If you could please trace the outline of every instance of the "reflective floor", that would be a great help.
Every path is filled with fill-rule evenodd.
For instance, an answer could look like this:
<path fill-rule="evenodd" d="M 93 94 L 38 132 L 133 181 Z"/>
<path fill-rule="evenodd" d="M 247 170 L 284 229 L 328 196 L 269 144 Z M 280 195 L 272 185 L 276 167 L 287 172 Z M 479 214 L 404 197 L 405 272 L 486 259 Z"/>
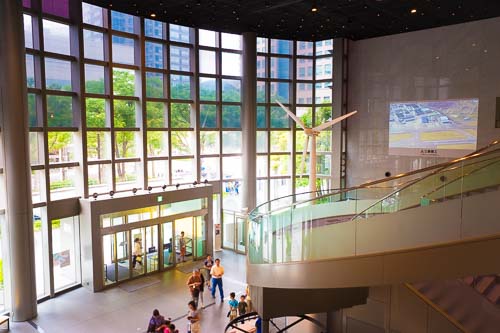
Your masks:
<path fill-rule="evenodd" d="M 92 293 L 85 289 L 81 288 L 40 304 L 38 308 L 39 316 L 31 323 L 15 323 L 11 325 L 11 332 L 35 332 L 58 333 L 69 332 L 95 332 L 99 333 L 118 332 L 146 332 L 148 322 L 154 308 L 158 308 L 163 316 L 172 318 L 180 333 L 186 333 L 187 321 L 185 317 L 187 310 L 187 304 L 190 299 L 189 291 L 186 286 L 188 275 L 177 269 L 158 274 L 159 283 L 130 292 L 118 287 L 99 293 Z M 246 270 L 245 265 L 245 256 L 227 251 L 216 253 L 215 257 L 221 258 L 221 264 L 225 267 L 224 286 L 224 293 L 227 298 L 230 292 L 243 293 L 245 289 Z M 207 289 L 204 294 L 206 308 L 202 310 L 202 333 L 222 333 L 228 321 L 226 315 L 228 310 L 227 299 L 222 305 L 217 292 L 215 303 Z"/>

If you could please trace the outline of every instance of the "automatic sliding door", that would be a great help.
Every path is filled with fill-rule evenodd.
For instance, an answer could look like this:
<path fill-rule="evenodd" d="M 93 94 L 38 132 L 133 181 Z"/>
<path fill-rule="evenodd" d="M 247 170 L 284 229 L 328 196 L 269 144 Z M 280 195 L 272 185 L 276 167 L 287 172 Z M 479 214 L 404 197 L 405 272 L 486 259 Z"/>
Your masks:
<path fill-rule="evenodd" d="M 102 238 L 103 260 L 104 268 L 104 272 L 103 276 L 104 280 L 104 285 L 108 285 L 113 284 L 117 281 L 116 270 L 116 263 L 115 234 L 105 235 Z"/>
<path fill-rule="evenodd" d="M 131 231 L 131 238 L 133 241 L 131 246 L 132 258 L 132 262 L 131 269 L 132 267 L 133 276 L 141 275 L 145 273 L 146 258 L 145 253 L 145 228 L 139 228 Z"/>
<path fill-rule="evenodd" d="M 146 272 L 153 272 L 159 270 L 159 264 L 158 266 L 159 261 L 158 240 L 158 225 L 154 225 L 156 226 L 151 226 L 146 228 L 146 252 L 147 250 L 146 259 Z"/>
<path fill-rule="evenodd" d="M 195 219 L 196 227 L 196 231 L 194 239 L 195 249 L 195 259 L 199 259 L 203 258 L 206 254 L 206 233 L 205 216 L 198 216 L 193 219 Z"/>
<path fill-rule="evenodd" d="M 117 254 L 116 258 L 117 262 L 117 280 L 122 281 L 130 278 L 130 267 L 131 261 L 129 247 L 129 241 L 128 232 L 124 231 L 125 232 L 119 232 L 115 234 L 116 236 Z"/>
<path fill-rule="evenodd" d="M 163 257 L 163 267 L 165 268 L 170 267 L 174 265 L 176 261 L 175 256 L 174 242 L 173 235 L 173 222 L 162 223 Z"/>

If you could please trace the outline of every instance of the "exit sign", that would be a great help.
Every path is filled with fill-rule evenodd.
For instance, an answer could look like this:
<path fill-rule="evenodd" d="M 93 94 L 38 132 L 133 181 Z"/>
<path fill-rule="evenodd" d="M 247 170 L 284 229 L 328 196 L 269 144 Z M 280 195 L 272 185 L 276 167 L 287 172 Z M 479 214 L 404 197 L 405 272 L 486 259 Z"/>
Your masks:
<path fill-rule="evenodd" d="M 163 200 L 163 196 L 159 195 L 158 197 L 157 195 L 157 202 L 162 202 Z"/>

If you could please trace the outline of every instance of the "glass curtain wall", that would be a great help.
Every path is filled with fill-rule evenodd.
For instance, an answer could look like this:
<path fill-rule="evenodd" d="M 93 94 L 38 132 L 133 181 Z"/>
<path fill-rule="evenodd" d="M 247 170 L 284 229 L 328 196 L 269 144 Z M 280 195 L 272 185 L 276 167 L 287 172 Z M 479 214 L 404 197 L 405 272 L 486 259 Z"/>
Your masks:
<path fill-rule="evenodd" d="M 279 101 L 294 111 L 308 127 L 319 125 L 332 118 L 333 40 L 310 42 L 257 38 L 257 108 L 256 112 L 257 122 L 257 157 L 256 161 L 257 179 L 257 204 L 261 204 L 270 200 L 294 193 L 307 192 L 309 183 L 309 170 L 310 142 L 302 170 L 301 167 L 306 138 L 301 128 L 292 121 L 276 102 Z M 317 138 L 317 159 L 318 189 L 330 188 L 332 172 L 332 132 L 327 130 L 322 132 Z"/>

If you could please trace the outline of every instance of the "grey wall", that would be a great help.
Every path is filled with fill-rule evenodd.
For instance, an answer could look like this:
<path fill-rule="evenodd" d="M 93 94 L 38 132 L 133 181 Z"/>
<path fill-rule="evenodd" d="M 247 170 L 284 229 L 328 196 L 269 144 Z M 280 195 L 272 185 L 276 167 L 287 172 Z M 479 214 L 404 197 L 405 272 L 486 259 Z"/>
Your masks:
<path fill-rule="evenodd" d="M 389 103 L 395 101 L 430 100 L 439 100 L 469 98 L 479 98 L 478 148 L 500 137 L 500 129 L 495 129 L 495 107 L 496 97 L 500 95 L 500 40 L 498 36 L 500 29 L 500 18 L 496 18 L 457 25 L 365 40 L 349 43 L 348 109 L 360 112 L 348 121 L 348 187 L 371 180 L 383 178 L 386 171 L 390 171 L 393 175 L 445 161 L 445 159 L 433 157 L 408 157 L 388 155 L 388 143 Z"/>

